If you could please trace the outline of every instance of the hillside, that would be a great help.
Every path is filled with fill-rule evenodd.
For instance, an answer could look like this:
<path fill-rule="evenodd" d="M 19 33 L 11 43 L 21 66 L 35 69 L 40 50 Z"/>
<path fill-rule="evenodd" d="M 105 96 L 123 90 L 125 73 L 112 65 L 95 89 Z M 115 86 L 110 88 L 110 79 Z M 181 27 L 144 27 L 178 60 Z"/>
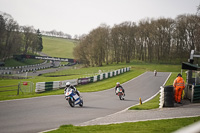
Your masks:
<path fill-rule="evenodd" d="M 75 46 L 77 42 L 73 40 L 70 40 L 62 38 L 50 37 L 45 36 L 41 37 L 43 38 L 43 51 L 41 51 L 49 56 L 56 57 L 70 58 L 74 58 L 73 55 L 73 49 Z"/>

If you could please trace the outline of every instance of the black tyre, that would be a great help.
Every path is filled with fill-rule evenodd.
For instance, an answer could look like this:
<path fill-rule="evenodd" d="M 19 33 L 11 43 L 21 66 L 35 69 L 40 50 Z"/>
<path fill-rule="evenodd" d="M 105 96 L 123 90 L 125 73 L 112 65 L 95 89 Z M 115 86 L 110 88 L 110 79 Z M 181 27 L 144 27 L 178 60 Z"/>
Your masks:
<path fill-rule="evenodd" d="M 78 105 L 81 107 L 83 107 L 83 100 L 80 101 L 82 102 Z"/>
<path fill-rule="evenodd" d="M 123 95 L 119 94 L 119 99 L 122 100 L 122 96 Z"/>
<path fill-rule="evenodd" d="M 165 101 L 164 103 L 164 107 L 174 107 L 174 102 L 172 101 L 168 102 L 170 101 Z"/>
<path fill-rule="evenodd" d="M 172 92 L 164 92 L 164 96 L 167 97 L 173 97 L 174 95 L 174 93 Z"/>
<path fill-rule="evenodd" d="M 73 107 L 75 106 L 74 101 L 71 100 L 71 98 L 69 98 L 69 104 L 72 108 Z"/>
<path fill-rule="evenodd" d="M 164 92 L 173 92 L 174 90 L 174 89 L 173 85 L 168 85 L 170 86 L 165 86 L 164 88 Z"/>

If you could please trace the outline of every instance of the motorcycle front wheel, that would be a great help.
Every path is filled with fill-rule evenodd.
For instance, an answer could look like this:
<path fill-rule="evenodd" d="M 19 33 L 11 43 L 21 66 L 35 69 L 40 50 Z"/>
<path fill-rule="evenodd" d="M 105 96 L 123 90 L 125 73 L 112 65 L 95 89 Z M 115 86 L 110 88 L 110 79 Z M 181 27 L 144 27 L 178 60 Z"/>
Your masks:
<path fill-rule="evenodd" d="M 73 107 L 75 106 L 74 102 L 70 97 L 69 99 L 68 102 L 69 100 L 69 104 L 72 108 Z"/>
<path fill-rule="evenodd" d="M 83 106 L 83 101 L 80 101 L 82 102 L 78 105 L 81 107 Z"/>
<path fill-rule="evenodd" d="M 120 100 L 124 100 L 123 95 L 124 94 L 119 94 L 119 98 Z"/>
<path fill-rule="evenodd" d="M 122 96 L 123 95 L 119 94 L 119 99 L 122 100 Z"/>

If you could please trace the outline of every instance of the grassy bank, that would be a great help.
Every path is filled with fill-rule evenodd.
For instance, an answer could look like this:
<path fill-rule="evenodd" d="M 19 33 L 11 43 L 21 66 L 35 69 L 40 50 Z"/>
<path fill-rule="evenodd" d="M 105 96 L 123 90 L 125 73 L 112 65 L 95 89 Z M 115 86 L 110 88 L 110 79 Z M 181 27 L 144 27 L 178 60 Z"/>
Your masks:
<path fill-rule="evenodd" d="M 66 39 L 62 38 L 51 37 L 43 36 L 43 46 L 44 48 L 42 52 L 50 56 L 55 57 L 72 58 L 73 58 L 73 49 L 75 46 L 76 45 L 76 41 Z"/>
<path fill-rule="evenodd" d="M 174 119 L 160 120 L 156 120 L 140 122 L 128 123 L 116 124 L 104 125 L 86 126 L 80 127 L 82 126 L 64 125 L 62 126 L 57 130 L 49 132 L 47 133 L 61 133 L 65 132 L 72 133 L 112 133 L 123 133 L 121 132 L 128 133 L 170 133 L 188 125 L 189 125 L 200 120 L 200 117 L 193 117 L 191 118 L 182 118 Z"/>

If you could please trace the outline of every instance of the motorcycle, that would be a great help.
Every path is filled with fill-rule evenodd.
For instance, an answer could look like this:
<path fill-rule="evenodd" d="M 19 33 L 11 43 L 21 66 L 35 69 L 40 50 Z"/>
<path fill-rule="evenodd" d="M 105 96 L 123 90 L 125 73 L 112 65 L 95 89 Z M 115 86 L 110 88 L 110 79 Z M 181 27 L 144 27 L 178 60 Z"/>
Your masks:
<path fill-rule="evenodd" d="M 70 106 L 73 107 L 76 105 L 79 105 L 81 108 L 83 105 L 83 101 L 82 97 L 78 96 L 74 90 L 70 88 L 68 88 L 67 90 L 66 88 L 65 95 L 65 99 L 68 100 Z"/>
<path fill-rule="evenodd" d="M 116 95 L 118 95 L 120 100 L 124 100 L 124 94 L 121 87 L 118 87 L 116 90 Z"/>

